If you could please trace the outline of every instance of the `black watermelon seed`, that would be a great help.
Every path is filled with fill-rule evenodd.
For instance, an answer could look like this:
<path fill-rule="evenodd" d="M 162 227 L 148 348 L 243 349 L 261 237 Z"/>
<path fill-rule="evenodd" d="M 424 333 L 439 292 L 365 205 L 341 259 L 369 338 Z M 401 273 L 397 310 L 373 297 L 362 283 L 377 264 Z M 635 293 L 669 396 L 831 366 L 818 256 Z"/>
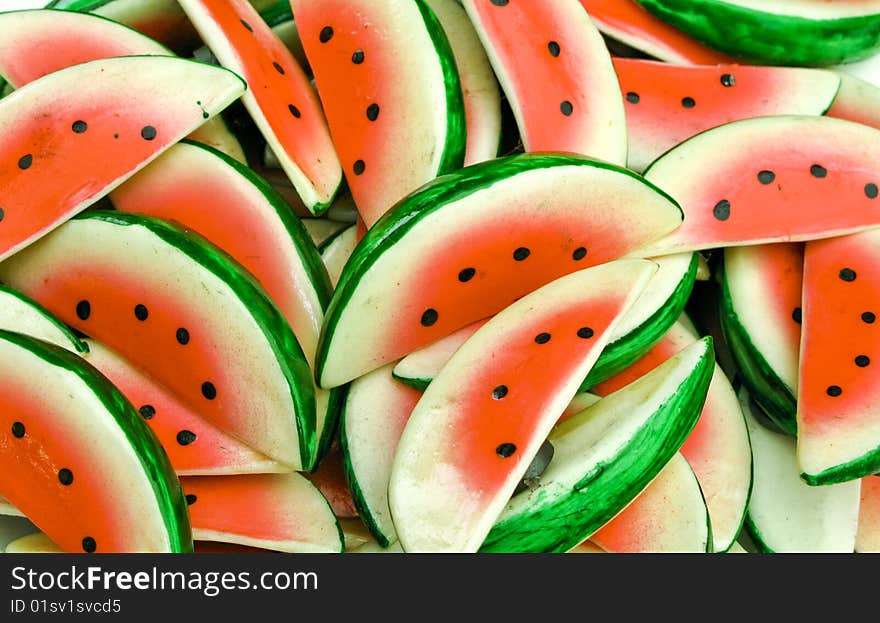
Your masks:
<path fill-rule="evenodd" d="M 634 104 L 638 104 L 640 101 L 640 95 L 635 92 L 628 92 L 626 95 L 626 100 L 631 103 Z"/>
<path fill-rule="evenodd" d="M 142 127 L 141 134 L 142 138 L 146 140 L 153 140 L 157 135 L 157 131 L 155 127 L 149 125 Z"/>
<path fill-rule="evenodd" d="M 730 216 L 730 210 L 731 206 L 729 200 L 721 200 L 714 206 L 713 210 L 713 214 L 716 219 L 720 221 L 726 221 Z"/>
<path fill-rule="evenodd" d="M 689 108 L 687 109 L 694 108 L 696 104 L 696 103 L 694 99 L 690 97 L 686 97 L 682 99 L 681 103 L 684 108 Z"/>
<path fill-rule="evenodd" d="M 857 275 L 855 271 L 849 268 L 845 268 L 839 271 L 839 275 L 840 279 L 847 282 L 851 282 L 855 280 Z"/>
<path fill-rule="evenodd" d="M 870 363 L 870 358 L 865 355 L 860 355 L 855 358 L 855 364 L 859 367 L 867 367 Z"/>
<path fill-rule="evenodd" d="M 89 536 L 82 539 L 82 546 L 83 550 L 87 553 L 93 553 L 97 550 L 97 545 L 95 539 Z"/>
<path fill-rule="evenodd" d="M 285 73 L 284 69 L 283 68 L 279 63 L 275 62 L 273 62 L 273 66 L 275 69 L 279 74 L 284 75 Z"/>
<path fill-rule="evenodd" d="M 827 170 L 820 165 L 815 164 L 810 167 L 810 172 L 813 177 L 820 178 L 825 178 L 827 175 Z"/>
<path fill-rule="evenodd" d="M 763 170 L 758 173 L 757 179 L 760 183 L 766 185 L 771 184 L 775 179 L 775 173 L 771 171 L 767 170 Z"/>
<path fill-rule="evenodd" d="M 148 318 L 149 314 L 147 307 L 141 304 L 137 304 L 134 309 L 134 313 L 136 318 L 141 321 L 145 321 Z"/>
<path fill-rule="evenodd" d="M 792 314 L 792 318 L 796 323 L 801 324 L 802 322 L 802 311 L 801 307 L 797 307 L 793 310 Z"/>
<path fill-rule="evenodd" d="M 563 115 L 570 116 L 573 112 L 573 105 L 570 101 L 566 100 L 560 104 L 560 109 Z"/>
<path fill-rule="evenodd" d="M 864 190 L 865 194 L 869 199 L 873 199 L 877 198 L 879 193 L 877 184 L 871 183 L 865 184 Z"/>
<path fill-rule="evenodd" d="M 197 496 L 194 494 L 186 494 L 185 498 L 188 506 L 190 506 L 197 502 Z"/>
<path fill-rule="evenodd" d="M 1 207 L 0 210 L 0 221 L 2 221 L 4 217 L 5 214 L 3 209 Z"/>
<path fill-rule="evenodd" d="M 292 116 L 298 119 L 301 118 L 301 111 L 295 106 L 291 104 L 288 107 L 288 108 Z"/>
<path fill-rule="evenodd" d="M 197 435 L 191 431 L 185 429 L 178 432 L 176 437 L 177 443 L 182 446 L 186 446 L 196 441 Z"/>
<path fill-rule="evenodd" d="M 862 312 L 861 317 L 862 321 L 868 324 L 873 324 L 876 319 L 876 315 L 872 312 Z"/>
<path fill-rule="evenodd" d="M 476 272 L 474 268 L 467 268 L 460 271 L 458 275 L 459 282 L 468 282 L 474 277 Z"/>
<path fill-rule="evenodd" d="M 146 404 L 139 408 L 139 412 L 141 416 L 144 420 L 149 420 L 154 417 L 156 412 L 155 408 L 152 405 Z"/>
<path fill-rule="evenodd" d="M 325 26 L 320 32 L 319 39 L 321 43 L 326 43 L 331 40 L 334 34 L 334 29 L 330 26 Z"/>
<path fill-rule="evenodd" d="M 32 165 L 33 159 L 32 154 L 27 154 L 23 156 L 18 160 L 18 167 L 23 170 L 28 169 Z"/>
<path fill-rule="evenodd" d="M 360 175 L 364 172 L 365 168 L 365 162 L 362 160 L 357 160 L 353 166 L 353 171 L 356 175 Z"/>
<path fill-rule="evenodd" d="M 21 422 L 14 422 L 11 428 L 12 433 L 15 438 L 22 438 L 25 434 L 26 430 L 24 424 Z"/>
<path fill-rule="evenodd" d="M 204 397 L 209 400 L 213 400 L 216 396 L 217 392 L 215 386 L 210 382 L 204 382 L 201 387 L 201 391 Z"/>
<path fill-rule="evenodd" d="M 499 400 L 505 397 L 508 393 L 508 387 L 504 385 L 500 385 L 495 387 L 492 393 L 493 400 Z"/>
<path fill-rule="evenodd" d="M 585 339 L 593 338 L 594 332 L 591 328 L 587 327 L 581 327 L 577 332 L 578 337 Z"/>
<path fill-rule="evenodd" d="M 513 258 L 517 261 L 522 261 L 529 257 L 530 253 L 531 253 L 529 249 L 525 247 L 520 247 L 515 250 L 513 254 Z"/>
<path fill-rule="evenodd" d="M 88 128 L 87 123 L 81 120 L 76 120 L 72 125 L 72 132 L 79 134 L 86 132 L 87 128 Z"/>
<path fill-rule="evenodd" d="M 58 479 L 62 485 L 68 486 L 73 483 L 74 477 L 72 471 L 66 468 L 61 468 L 58 473 Z"/>
<path fill-rule="evenodd" d="M 507 458 L 511 456 L 515 453 L 516 449 L 515 445 L 511 443 L 505 443 L 500 445 L 496 448 L 496 452 L 499 456 L 503 458 Z"/>
<path fill-rule="evenodd" d="M 535 337 L 534 340 L 537 344 L 544 344 L 550 341 L 551 337 L 551 334 L 546 332 L 542 332 Z"/>
<path fill-rule="evenodd" d="M 363 64 L 365 57 L 363 50 L 356 50 L 352 55 L 352 62 L 355 64 Z"/>
<path fill-rule="evenodd" d="M 491 3 L 496 6 L 503 7 L 501 6 L 505 6 L 508 4 L 509 0 L 491 0 Z"/>
<path fill-rule="evenodd" d="M 438 313 L 435 309 L 429 308 L 422 314 L 421 319 L 421 324 L 426 327 L 434 325 L 438 319 Z"/>
<path fill-rule="evenodd" d="M 587 253 L 587 249 L 584 247 L 579 247 L 573 251 L 572 258 L 576 261 L 583 260 Z"/>
<path fill-rule="evenodd" d="M 837 397 L 842 394 L 842 390 L 839 386 L 831 385 L 826 390 L 827 395 L 833 397 Z"/>
<path fill-rule="evenodd" d="M 371 121 L 375 121 L 379 116 L 380 108 L 378 104 L 374 103 L 369 105 L 366 110 L 366 114 L 367 118 Z"/>
<path fill-rule="evenodd" d="M 729 73 L 726 73 L 721 76 L 720 80 L 722 85 L 726 87 L 731 87 L 735 85 L 735 76 Z"/>
<path fill-rule="evenodd" d="M 182 345 L 186 345 L 190 340 L 190 336 L 186 328 L 179 328 L 176 332 L 176 338 L 178 342 Z"/>
<path fill-rule="evenodd" d="M 248 31 L 253 32 L 253 29 L 249 23 L 243 19 L 240 19 L 241 23 Z"/>
<path fill-rule="evenodd" d="M 76 313 L 78 318 L 82 320 L 87 320 L 90 316 L 91 309 L 89 301 L 85 300 L 77 302 L 76 309 Z"/>
<path fill-rule="evenodd" d="M 561 50 L 560 45 L 555 41 L 550 41 L 548 44 L 548 49 L 550 54 L 554 57 L 559 57 Z"/>

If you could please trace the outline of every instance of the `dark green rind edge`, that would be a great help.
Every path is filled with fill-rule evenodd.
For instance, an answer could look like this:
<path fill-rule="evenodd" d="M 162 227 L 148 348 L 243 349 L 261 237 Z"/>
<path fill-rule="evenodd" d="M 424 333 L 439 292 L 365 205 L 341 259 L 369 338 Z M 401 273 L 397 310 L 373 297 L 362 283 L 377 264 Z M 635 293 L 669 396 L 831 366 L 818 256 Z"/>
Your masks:
<path fill-rule="evenodd" d="M 318 251 L 310 236 L 302 223 L 282 197 L 267 181 L 250 168 L 213 147 L 188 139 L 184 139 L 179 142 L 203 149 L 221 160 L 253 185 L 273 208 L 284 229 L 289 236 L 302 266 L 314 290 L 322 311 L 326 311 L 332 292 L 331 280 Z M 330 390 L 328 401 L 328 411 L 318 444 L 315 459 L 310 465 L 303 465 L 307 471 L 313 471 L 329 448 L 335 430 L 340 402 L 339 392 L 335 388 Z"/>
<path fill-rule="evenodd" d="M 420 391 L 425 391 L 432 381 L 434 379 L 428 378 L 412 378 L 401 376 L 392 371 L 392 377 L 407 386 Z"/>
<path fill-rule="evenodd" d="M 436 175 L 443 175 L 459 169 L 463 166 L 467 139 L 463 90 L 451 46 L 441 24 L 433 12 L 423 0 L 413 0 L 423 20 L 438 57 L 444 79 L 446 95 L 446 110 L 447 118 L 446 133 L 443 150 Z"/>
<path fill-rule="evenodd" d="M 120 226 L 141 226 L 166 243 L 176 248 L 195 262 L 215 275 L 232 290 L 235 295 L 248 310 L 255 322 L 262 331 L 289 386 L 296 421 L 301 460 L 306 466 L 311 460 L 316 443 L 315 434 L 315 418 L 316 408 L 310 368 L 301 348 L 286 320 L 253 276 L 230 256 L 191 230 L 184 230 L 175 224 L 152 217 L 114 211 L 95 211 L 78 214 L 73 220 L 93 220 Z"/>
<path fill-rule="evenodd" d="M 814 19 L 776 14 L 733 6 L 719 0 L 637 0 L 641 5 L 656 16 L 708 46 L 734 57 L 746 60 L 754 64 L 783 65 L 825 66 L 854 61 L 867 57 L 880 45 L 880 13 L 834 19 Z"/>
<path fill-rule="evenodd" d="M 317 244 L 317 249 L 320 255 L 340 236 L 347 231 L 357 224 L 345 223 L 339 230 L 334 232 L 329 236 Z M 332 291 L 332 285 L 331 287 L 331 293 Z"/>
<path fill-rule="evenodd" d="M 720 285 L 719 308 L 719 318 L 723 337 L 738 368 L 741 379 L 753 400 L 757 403 L 779 431 L 791 436 L 796 436 L 797 430 L 796 414 L 797 408 L 796 397 L 788 386 L 778 376 L 751 340 L 745 327 L 741 324 L 735 311 L 727 282 L 725 264 L 722 258 L 717 265 L 717 277 Z"/>
<path fill-rule="evenodd" d="M 765 540 L 760 530 L 749 513 L 747 513 L 744 522 L 744 527 L 748 535 L 759 552 L 763 554 L 774 554 L 776 553 Z"/>
<path fill-rule="evenodd" d="M 4 284 L 0 283 L 0 291 L 15 298 L 32 309 L 38 315 L 54 326 L 68 338 L 76 352 L 85 354 L 89 352 L 89 348 L 87 343 L 77 337 L 73 331 L 65 324 L 59 320 L 44 307 L 20 292 Z"/>
<path fill-rule="evenodd" d="M 95 368 L 79 356 L 53 344 L 23 334 L 0 330 L 0 338 L 32 353 L 51 365 L 68 371 L 78 376 L 106 408 L 107 412 L 125 435 L 150 481 L 167 532 L 172 553 L 191 553 L 194 549 L 187 505 L 179 480 L 163 447 L 135 408 L 121 392 Z"/>
<path fill-rule="evenodd" d="M 391 542 L 388 536 L 380 528 L 373 512 L 370 504 L 359 485 L 355 469 L 351 459 L 350 446 L 346 431 L 347 400 L 342 404 L 339 427 L 339 439 L 344 471 L 354 504 L 360 519 L 382 548 L 389 546 Z"/>
<path fill-rule="evenodd" d="M 54 8 L 82 12 L 89 12 L 114 2 L 117 0 L 52 0 L 45 8 Z"/>
<path fill-rule="evenodd" d="M 880 444 L 872 450 L 852 460 L 813 474 L 803 472 L 799 475 L 806 484 L 813 486 L 818 486 L 836 484 L 847 482 L 876 474 L 880 469 Z"/>
<path fill-rule="evenodd" d="M 680 448 L 699 419 L 714 370 L 714 350 L 711 337 L 701 338 L 707 347 L 700 360 L 690 374 L 657 409 L 611 460 L 595 466 L 577 482 L 570 493 L 549 501 L 537 494 L 530 511 L 495 524 L 481 547 L 480 553 L 564 553 L 583 541 L 611 519 L 641 492 Z M 709 531 L 710 548 L 712 535 Z"/>
<path fill-rule="evenodd" d="M 259 13 L 261 17 L 266 23 L 271 28 L 286 22 L 293 22 L 293 15 L 291 6 L 288 0 L 279 0 L 271 4 L 261 11 Z"/>
<path fill-rule="evenodd" d="M 571 153 L 530 153 L 509 156 L 476 164 L 437 178 L 407 196 L 386 213 L 369 229 L 352 254 L 341 274 L 327 310 L 316 354 L 316 376 L 319 386 L 325 360 L 340 316 L 362 280 L 383 253 L 399 242 L 424 218 L 453 203 L 499 182 L 512 181 L 518 174 L 544 168 L 567 166 L 584 166 L 610 170 L 631 178 L 663 197 L 683 215 L 680 205 L 667 193 L 635 172 L 612 164 Z"/>
<path fill-rule="evenodd" d="M 583 392 L 623 371 L 637 361 L 659 342 L 677 320 L 685 307 L 695 283 L 698 264 L 698 254 L 695 252 L 685 275 L 670 296 L 650 317 L 637 327 L 605 347 L 596 363 L 580 386 L 577 392 Z"/>

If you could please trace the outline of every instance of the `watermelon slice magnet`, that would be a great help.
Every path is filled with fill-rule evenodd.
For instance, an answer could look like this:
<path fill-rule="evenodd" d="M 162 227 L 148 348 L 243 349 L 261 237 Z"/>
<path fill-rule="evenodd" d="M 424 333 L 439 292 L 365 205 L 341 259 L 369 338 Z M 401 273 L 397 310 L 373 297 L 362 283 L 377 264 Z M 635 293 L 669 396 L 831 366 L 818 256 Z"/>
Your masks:
<path fill-rule="evenodd" d="M 639 256 L 661 255 L 676 252 L 777 242 L 792 242 L 827 238 L 880 226 L 880 201 L 877 190 L 880 179 L 880 130 L 852 122 L 826 117 L 792 115 L 763 117 L 732 122 L 701 133 L 679 145 L 654 162 L 645 173 L 645 178 L 676 198 L 685 214 L 683 225 L 668 236 L 640 250 Z"/>
<path fill-rule="evenodd" d="M 389 504 L 400 543 L 407 552 L 476 552 L 552 428 L 576 392 L 578 384 L 597 359 L 620 315 L 630 307 L 657 267 L 647 260 L 622 260 L 578 271 L 560 278 L 520 299 L 492 318 L 459 349 L 422 396 L 408 420 L 395 453 L 388 490 Z"/>
<path fill-rule="evenodd" d="M 872 230 L 839 238 L 807 243 L 805 252 L 803 284 L 803 310 L 797 402 L 797 455 L 802 476 L 809 484 L 818 485 L 854 480 L 880 471 L 880 414 L 876 407 L 880 385 L 873 375 L 880 357 L 880 335 L 875 321 L 880 299 L 880 231 Z"/>
<path fill-rule="evenodd" d="M 525 151 L 561 151 L 579 153 L 622 165 L 626 164 L 626 123 L 617 79 L 608 50 L 599 32 L 578 0 L 558 0 L 538 2 L 499 2 L 495 0 L 465 0 L 463 4 L 475 25 L 515 116 Z"/>
<path fill-rule="evenodd" d="M 296 189 L 306 207 L 313 213 L 321 213 L 329 207 L 342 181 L 342 171 L 329 133 L 320 102 L 301 66 L 247 0 L 181 0 L 180 4 L 221 64 L 240 74 L 250 86 L 242 101 Z"/>
<path fill-rule="evenodd" d="M 192 537 L 182 490 L 166 454 L 133 407 L 107 379 L 73 353 L 37 339 L 16 333 L 0 331 L 0 402 L 3 406 L 0 418 L 0 494 L 68 552 L 192 552 Z"/>
<path fill-rule="evenodd" d="M 38 239 L 109 192 L 136 171 L 241 95 L 245 85 L 235 74 L 223 69 L 173 57 L 135 56 L 95 60 L 58 71 L 32 82 L 0 101 L 0 127 L 6 164 L 0 173 L 0 186 L 4 188 L 0 228 L 0 260 Z"/>
<path fill-rule="evenodd" d="M 321 387 L 335 387 L 431 343 L 468 324 L 492 315 L 522 296 L 564 274 L 618 258 L 678 227 L 681 213 L 673 200 L 636 174 L 613 165 L 568 154 L 522 154 L 475 165 L 439 178 L 406 198 L 366 234 L 345 266 L 325 317 L 317 358 L 317 375 Z"/>
<path fill-rule="evenodd" d="M 292 9 L 343 169 L 361 217 L 369 228 L 396 203 L 428 181 L 462 166 L 466 144 L 465 107 L 454 54 L 442 26 L 424 0 L 291 0 Z"/>
<path fill-rule="evenodd" d="M 164 386 L 205 419 L 274 460 L 299 470 L 309 463 L 315 444 L 315 404 L 309 364 L 287 322 L 252 276 L 226 254 L 193 233 L 151 217 L 118 212 L 93 211 L 76 217 L 36 244 L 0 264 L 0 278 L 45 306 L 59 319 L 102 342 Z"/>

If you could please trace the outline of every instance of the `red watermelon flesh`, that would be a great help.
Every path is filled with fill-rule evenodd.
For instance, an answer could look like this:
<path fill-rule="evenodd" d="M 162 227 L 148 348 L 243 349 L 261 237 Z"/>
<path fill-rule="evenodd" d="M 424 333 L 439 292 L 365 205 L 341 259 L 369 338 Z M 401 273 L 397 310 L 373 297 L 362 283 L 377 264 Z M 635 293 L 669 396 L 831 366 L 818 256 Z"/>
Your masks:
<path fill-rule="evenodd" d="M 304 71 L 291 53 L 246 0 L 181 0 L 181 5 L 220 63 L 243 77 L 250 86 L 242 101 L 308 209 L 316 214 L 328 209 L 342 182 L 342 172 L 329 132 L 321 104 Z"/>
<path fill-rule="evenodd" d="M 833 71 L 806 68 L 762 67 L 741 65 L 681 66 L 646 60 L 615 58 L 614 62 L 626 108 L 626 119 L 629 148 L 627 158 L 629 168 L 641 171 L 662 154 L 691 136 L 721 124 L 757 116 L 788 114 L 823 114 L 835 100 L 841 80 Z"/>
<path fill-rule="evenodd" d="M 880 181 L 880 131 L 857 123 L 820 116 L 784 115 L 740 120 L 708 130 L 682 143 L 654 162 L 645 173 L 646 178 L 677 199 L 685 215 L 683 226 L 637 253 L 651 256 L 683 251 L 774 242 L 790 242 L 826 238 L 880 226 L 876 188 Z"/>
<path fill-rule="evenodd" d="M 395 454 L 388 491 L 390 507 L 399 540 L 407 552 L 462 552 L 477 551 L 536 453 L 604 347 L 617 320 L 634 301 L 657 267 L 644 260 L 621 260 L 569 274 L 529 294 L 495 316 L 462 345 L 423 394 L 407 422 Z"/>
<path fill-rule="evenodd" d="M 863 477 L 861 484 L 861 492 L 858 525 L 855 550 L 859 553 L 880 553 L 880 476 L 875 475 Z"/>
<path fill-rule="evenodd" d="M 680 450 L 694 471 L 702 488 L 710 514 L 715 551 L 726 551 L 736 538 L 743 520 L 751 486 L 751 451 L 746 426 L 735 394 L 726 376 L 716 365 L 700 418 Z M 615 377 L 592 388 L 591 392 L 604 397 L 640 378 L 672 356 L 697 340 L 697 335 L 679 320 L 658 344 L 635 364 Z"/>
<path fill-rule="evenodd" d="M 239 78 L 226 70 L 172 57 L 140 56 L 96 60 L 51 73 L 0 100 L 0 132 L 4 137 L 0 187 L 4 188 L 0 237 L 0 259 L 10 256 L 93 203 L 240 95 L 244 86 Z"/>
<path fill-rule="evenodd" d="M 667 62 L 681 64 L 716 64 L 731 62 L 729 58 L 695 40 L 651 14 L 634 0 L 579 0 L 598 27 L 603 33 L 645 53 Z"/>
<path fill-rule="evenodd" d="M 0 75 L 14 87 L 18 88 L 49 73 L 83 62 L 125 55 L 174 55 L 167 48 L 141 33 L 116 22 L 90 14 L 71 11 L 31 10 L 0 14 Z M 190 138 L 213 146 L 242 162 L 246 160 L 241 146 L 220 116 L 208 120 L 190 134 Z"/>
<path fill-rule="evenodd" d="M 880 471 L 880 414 L 876 407 L 880 399 L 880 382 L 873 374 L 880 360 L 880 328 L 875 321 L 880 309 L 880 229 L 807 244 L 805 253 L 802 325 L 797 412 L 797 455 L 803 478 L 810 484 L 827 484 L 852 480 Z"/>
<path fill-rule="evenodd" d="M 475 25 L 516 118 L 525 151 L 562 151 L 580 153 L 622 165 L 626 164 L 626 123 L 622 104 L 618 96 L 619 86 L 608 51 L 601 36 L 587 13 L 577 0 L 557 0 L 553 2 L 499 2 L 492 0 L 466 0 L 463 4 Z"/>
<path fill-rule="evenodd" d="M 178 475 L 211 475 L 286 472 L 288 467 L 269 458 L 221 430 L 206 420 L 167 389 L 107 347 L 91 339 L 86 339 L 90 351 L 82 356 L 113 383 L 133 404 L 161 443 Z"/>
<path fill-rule="evenodd" d="M 228 543 L 294 553 L 337 553 L 343 550 L 342 533 L 329 505 L 317 489 L 300 473 L 204 477 L 185 477 L 180 480 L 187 502 L 195 540 Z"/>

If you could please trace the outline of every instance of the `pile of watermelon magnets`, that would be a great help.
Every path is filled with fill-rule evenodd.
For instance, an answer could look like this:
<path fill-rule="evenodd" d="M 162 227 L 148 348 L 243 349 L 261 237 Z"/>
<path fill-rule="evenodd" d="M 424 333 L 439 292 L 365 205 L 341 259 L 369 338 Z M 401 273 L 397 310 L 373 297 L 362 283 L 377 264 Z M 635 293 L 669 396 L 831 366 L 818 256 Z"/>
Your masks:
<path fill-rule="evenodd" d="M 578 553 L 880 552 L 880 305 L 880 1 L 657 0 L 7 0 L 0 17 L 0 552 Z"/>

